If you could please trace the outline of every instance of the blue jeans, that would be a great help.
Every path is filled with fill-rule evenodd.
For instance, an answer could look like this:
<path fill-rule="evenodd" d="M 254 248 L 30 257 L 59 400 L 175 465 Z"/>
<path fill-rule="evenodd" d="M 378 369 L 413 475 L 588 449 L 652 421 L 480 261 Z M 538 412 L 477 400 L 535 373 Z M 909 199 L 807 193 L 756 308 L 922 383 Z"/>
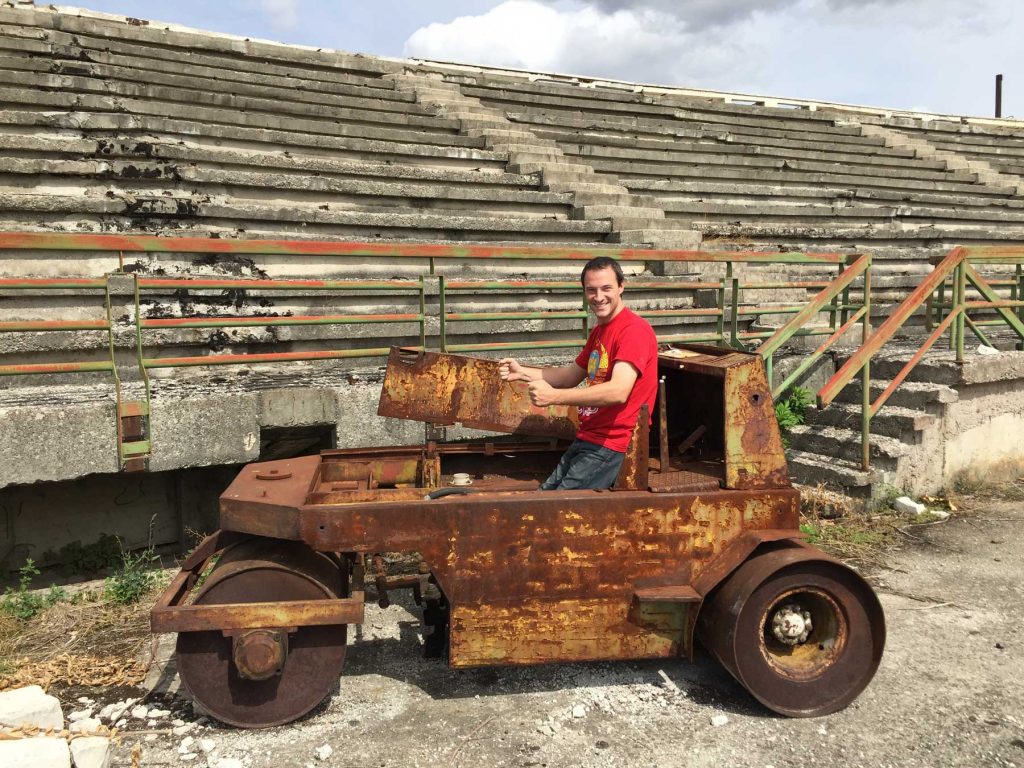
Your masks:
<path fill-rule="evenodd" d="M 576 439 L 565 452 L 554 471 L 540 486 L 540 490 L 598 489 L 610 488 L 617 478 L 626 454 L 601 446 Z"/>

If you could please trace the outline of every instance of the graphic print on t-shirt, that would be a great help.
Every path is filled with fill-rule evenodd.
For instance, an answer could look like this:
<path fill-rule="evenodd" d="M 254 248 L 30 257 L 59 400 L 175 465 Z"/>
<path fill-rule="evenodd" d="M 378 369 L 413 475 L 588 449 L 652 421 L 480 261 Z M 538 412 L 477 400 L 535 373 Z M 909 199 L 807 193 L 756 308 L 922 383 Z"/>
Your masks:
<path fill-rule="evenodd" d="M 608 380 L 609 355 L 606 349 L 601 342 L 597 341 L 595 348 L 590 353 L 587 364 L 587 386 L 604 382 Z M 598 406 L 582 406 L 578 408 L 578 413 L 581 418 L 589 417 L 598 411 Z"/>

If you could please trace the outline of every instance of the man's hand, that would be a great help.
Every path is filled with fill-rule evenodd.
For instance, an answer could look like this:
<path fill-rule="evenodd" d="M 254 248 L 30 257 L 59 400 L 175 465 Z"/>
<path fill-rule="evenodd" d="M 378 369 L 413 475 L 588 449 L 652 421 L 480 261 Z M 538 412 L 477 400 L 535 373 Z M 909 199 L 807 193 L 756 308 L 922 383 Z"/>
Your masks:
<path fill-rule="evenodd" d="M 507 381 L 530 381 L 522 366 L 515 358 L 504 358 L 499 361 L 499 374 L 501 379 Z"/>
<path fill-rule="evenodd" d="M 542 379 L 534 381 L 531 381 L 528 387 L 528 391 L 533 406 L 544 407 L 556 404 L 559 391 Z"/>

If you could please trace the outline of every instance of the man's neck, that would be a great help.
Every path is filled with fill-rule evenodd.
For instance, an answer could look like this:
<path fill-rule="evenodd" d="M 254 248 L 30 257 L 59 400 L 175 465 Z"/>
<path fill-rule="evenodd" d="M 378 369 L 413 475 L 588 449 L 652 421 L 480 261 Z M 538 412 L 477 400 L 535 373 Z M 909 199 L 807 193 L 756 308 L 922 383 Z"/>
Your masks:
<path fill-rule="evenodd" d="M 616 319 L 622 312 L 627 307 L 621 303 L 614 313 L 606 319 L 598 319 L 598 325 L 606 325 L 610 323 Z"/>

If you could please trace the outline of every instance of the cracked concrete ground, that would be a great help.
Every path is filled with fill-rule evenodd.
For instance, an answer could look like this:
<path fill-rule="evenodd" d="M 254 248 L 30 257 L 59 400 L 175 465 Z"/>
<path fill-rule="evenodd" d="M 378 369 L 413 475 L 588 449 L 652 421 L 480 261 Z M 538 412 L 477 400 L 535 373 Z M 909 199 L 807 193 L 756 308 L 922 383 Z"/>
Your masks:
<path fill-rule="evenodd" d="M 1024 645 L 1020 633 L 1024 617 L 1024 551 L 1017 545 L 1024 521 L 1024 503 L 986 502 L 974 515 L 953 517 L 948 523 L 913 529 L 909 546 L 892 556 L 889 568 L 873 573 L 886 612 L 889 636 L 885 655 L 874 682 L 847 710 L 824 718 L 795 721 L 768 714 L 712 661 L 572 664 L 525 669 L 452 670 L 419 654 L 419 621 L 406 602 L 382 611 L 371 603 L 363 629 L 349 634 L 352 644 L 340 685 L 328 700 L 300 722 L 262 731 L 240 731 L 191 714 L 178 715 L 199 722 L 189 735 L 215 745 L 210 753 L 179 752 L 183 735 L 133 733 L 129 723 L 114 763 L 129 766 L 131 745 L 142 744 L 142 765 L 241 765 L 250 768 L 301 768 L 305 766 L 519 766 L 526 767 L 593 766 L 1024 766 Z M 173 701 L 173 694 L 157 694 L 154 701 Z"/>

